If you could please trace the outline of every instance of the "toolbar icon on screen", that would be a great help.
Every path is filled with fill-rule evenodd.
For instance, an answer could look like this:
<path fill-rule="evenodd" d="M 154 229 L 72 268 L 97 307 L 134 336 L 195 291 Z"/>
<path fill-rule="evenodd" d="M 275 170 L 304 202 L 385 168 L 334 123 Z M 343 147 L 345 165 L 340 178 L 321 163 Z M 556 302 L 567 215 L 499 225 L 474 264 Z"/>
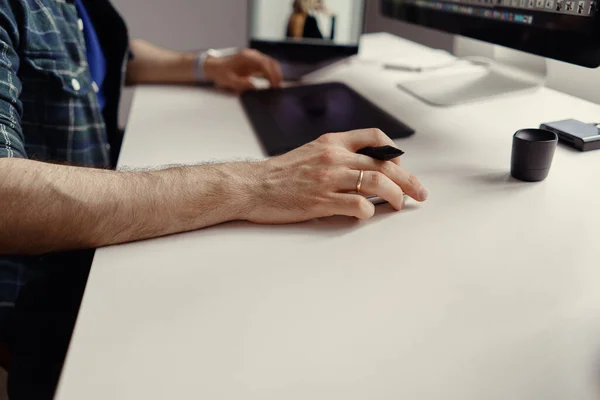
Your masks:
<path fill-rule="evenodd" d="M 572 1 L 566 1 L 565 6 L 565 11 L 570 12 L 574 11 L 574 2 Z"/>

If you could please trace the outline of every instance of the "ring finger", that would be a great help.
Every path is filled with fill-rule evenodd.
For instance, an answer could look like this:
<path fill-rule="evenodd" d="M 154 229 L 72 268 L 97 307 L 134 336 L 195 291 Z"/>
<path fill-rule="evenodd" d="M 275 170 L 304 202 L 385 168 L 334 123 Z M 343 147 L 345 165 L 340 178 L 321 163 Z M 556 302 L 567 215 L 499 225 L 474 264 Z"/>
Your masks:
<path fill-rule="evenodd" d="M 394 163 L 378 161 L 362 155 L 356 155 L 352 155 L 352 158 L 349 162 L 349 168 L 378 171 L 380 172 L 392 180 L 396 185 L 400 186 L 403 192 L 418 201 L 425 201 L 428 195 L 417 178 L 407 172 L 401 167 Z"/>
<path fill-rule="evenodd" d="M 396 209 L 400 210 L 404 208 L 404 193 L 399 186 L 384 174 L 376 171 L 363 171 L 361 182 L 360 179 L 361 175 L 361 171 L 351 170 L 345 171 L 345 176 L 341 190 L 348 192 L 352 192 L 357 191 L 360 181 L 360 194 L 367 195 L 375 195 L 388 202 Z"/>

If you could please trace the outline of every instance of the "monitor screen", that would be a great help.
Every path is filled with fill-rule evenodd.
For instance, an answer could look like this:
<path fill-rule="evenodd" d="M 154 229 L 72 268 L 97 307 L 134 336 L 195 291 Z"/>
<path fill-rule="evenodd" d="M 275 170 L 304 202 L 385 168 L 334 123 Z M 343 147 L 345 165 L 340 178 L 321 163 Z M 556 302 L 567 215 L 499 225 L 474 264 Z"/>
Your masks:
<path fill-rule="evenodd" d="M 334 45 L 356 47 L 362 34 L 364 6 L 364 0 L 255 0 L 250 3 L 250 41 L 277 43 L 286 42 L 296 44 L 302 44 L 328 46 Z"/>
<path fill-rule="evenodd" d="M 509 47 L 519 50 L 588 67 L 596 67 L 600 65 L 600 30 L 598 26 L 598 0 L 381 0 L 382 13 L 386 16 Z"/>

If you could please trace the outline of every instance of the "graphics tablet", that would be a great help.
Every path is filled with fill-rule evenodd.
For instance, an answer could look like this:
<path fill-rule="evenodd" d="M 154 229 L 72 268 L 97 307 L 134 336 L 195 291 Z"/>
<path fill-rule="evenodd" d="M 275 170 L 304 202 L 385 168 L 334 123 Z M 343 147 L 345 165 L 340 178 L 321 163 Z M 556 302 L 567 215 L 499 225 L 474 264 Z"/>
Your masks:
<path fill-rule="evenodd" d="M 270 89 L 243 93 L 241 100 L 255 131 L 268 155 L 273 156 L 285 153 L 316 139 L 326 133 L 340 132 L 371 128 L 379 128 L 393 139 L 408 137 L 415 131 L 379 108 L 343 83 L 328 83 L 323 84 L 301 86 L 279 89 Z"/>

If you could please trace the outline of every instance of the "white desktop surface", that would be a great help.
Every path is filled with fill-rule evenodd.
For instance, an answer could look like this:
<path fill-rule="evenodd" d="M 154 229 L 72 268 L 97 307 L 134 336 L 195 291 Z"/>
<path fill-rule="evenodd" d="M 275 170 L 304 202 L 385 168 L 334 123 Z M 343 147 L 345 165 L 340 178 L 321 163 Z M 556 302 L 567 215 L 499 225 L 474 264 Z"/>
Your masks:
<path fill-rule="evenodd" d="M 415 129 L 417 134 L 396 144 L 405 151 L 404 165 L 422 179 L 430 192 L 430 200 L 421 205 L 409 201 L 407 210 L 393 213 L 388 206 L 379 207 L 376 217 L 365 223 L 339 217 L 288 226 L 259 226 L 238 222 L 171 237 L 99 250 L 95 259 L 57 397 L 61 400 L 156 399 L 332 400 L 385 399 L 446 400 L 597 399 L 600 380 L 600 152 L 581 153 L 559 146 L 549 179 L 537 184 L 516 182 L 508 177 L 513 132 L 521 128 L 536 127 L 541 123 L 570 117 L 592 122 L 600 118 L 600 106 L 547 89 L 451 108 L 433 108 L 396 89 L 394 84 L 415 75 L 381 70 L 375 62 L 355 61 L 312 76 L 313 81 L 343 81 Z M 137 90 L 120 166 L 146 166 L 264 156 L 237 97 L 204 88 L 144 87 Z M 394 52 L 414 57 L 428 50 L 383 33 L 364 37 L 362 59 L 375 59 Z"/>

